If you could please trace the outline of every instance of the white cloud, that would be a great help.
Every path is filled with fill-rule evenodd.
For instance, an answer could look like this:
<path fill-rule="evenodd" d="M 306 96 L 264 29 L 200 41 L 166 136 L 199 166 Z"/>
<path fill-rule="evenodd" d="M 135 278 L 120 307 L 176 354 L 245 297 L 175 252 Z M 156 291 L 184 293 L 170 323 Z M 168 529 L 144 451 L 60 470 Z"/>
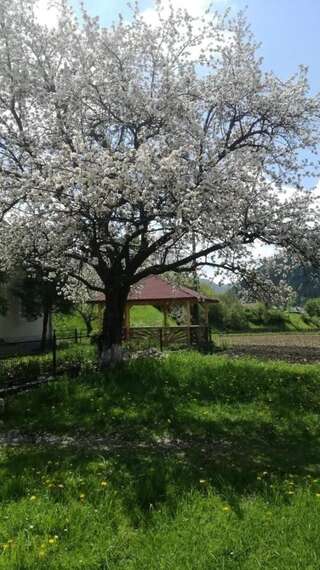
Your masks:
<path fill-rule="evenodd" d="M 49 28 L 52 28 L 56 26 L 58 19 L 58 9 L 53 4 L 50 0 L 38 0 L 35 5 L 35 14 L 40 24 L 45 25 Z"/>

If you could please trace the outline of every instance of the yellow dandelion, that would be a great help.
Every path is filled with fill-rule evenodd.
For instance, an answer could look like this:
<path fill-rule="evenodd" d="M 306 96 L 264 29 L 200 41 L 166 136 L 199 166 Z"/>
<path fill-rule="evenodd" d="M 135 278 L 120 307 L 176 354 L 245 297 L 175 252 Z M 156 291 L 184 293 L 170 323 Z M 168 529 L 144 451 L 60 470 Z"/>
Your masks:
<path fill-rule="evenodd" d="M 106 487 L 107 485 L 107 481 L 101 481 L 101 485 L 102 487 Z"/>
<path fill-rule="evenodd" d="M 30 498 L 31 501 L 35 501 L 37 497 L 34 495 L 33 494 Z"/>
<path fill-rule="evenodd" d="M 294 493 L 294 491 L 290 490 L 288 491 L 287 492 L 288 495 L 293 495 Z"/>
<path fill-rule="evenodd" d="M 54 544 L 55 540 L 54 538 L 49 538 L 48 542 L 50 543 L 48 544 Z"/>
<path fill-rule="evenodd" d="M 320 493 L 316 493 L 316 497 L 320 498 Z"/>
<path fill-rule="evenodd" d="M 225 512 L 229 512 L 231 510 L 229 506 L 226 506 L 221 509 Z"/>
<path fill-rule="evenodd" d="M 199 482 L 200 484 L 204 484 L 208 482 L 207 481 L 203 479 L 200 479 Z"/>
<path fill-rule="evenodd" d="M 81 493 L 79 496 L 79 497 L 82 501 L 85 497 L 85 494 Z"/>
<path fill-rule="evenodd" d="M 46 551 L 44 549 L 40 549 L 39 552 L 39 558 L 44 558 L 46 554 Z"/>

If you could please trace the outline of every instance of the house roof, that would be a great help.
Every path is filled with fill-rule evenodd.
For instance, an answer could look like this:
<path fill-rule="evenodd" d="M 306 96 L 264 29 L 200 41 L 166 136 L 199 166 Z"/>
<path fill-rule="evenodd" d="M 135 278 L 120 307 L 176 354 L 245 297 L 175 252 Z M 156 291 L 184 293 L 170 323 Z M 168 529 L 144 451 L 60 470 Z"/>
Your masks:
<path fill-rule="evenodd" d="M 133 286 L 131 288 L 128 298 L 128 302 L 132 304 L 152 304 L 168 302 L 199 302 L 214 303 L 219 302 L 217 299 L 206 296 L 198 292 L 186 287 L 179 287 L 169 283 L 168 281 L 158 276 L 151 275 L 143 279 Z M 95 299 L 96 303 L 105 303 L 105 298 L 102 293 L 98 293 Z"/>

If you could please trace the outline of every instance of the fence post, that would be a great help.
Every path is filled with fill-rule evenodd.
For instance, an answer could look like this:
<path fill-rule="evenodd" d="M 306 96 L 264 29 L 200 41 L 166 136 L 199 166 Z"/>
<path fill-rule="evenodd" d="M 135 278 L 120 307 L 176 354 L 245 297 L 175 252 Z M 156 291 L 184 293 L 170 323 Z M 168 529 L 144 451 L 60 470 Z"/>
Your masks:
<path fill-rule="evenodd" d="M 76 345 L 78 342 L 78 333 L 77 329 L 75 329 L 74 334 L 74 338 Z"/>
<path fill-rule="evenodd" d="M 164 328 L 160 327 L 159 332 L 160 349 L 161 352 L 163 352 L 163 329 Z"/>
<path fill-rule="evenodd" d="M 52 344 L 53 352 L 53 373 L 54 377 L 56 375 L 57 365 L 57 346 L 56 331 L 54 331 L 53 334 Z"/>

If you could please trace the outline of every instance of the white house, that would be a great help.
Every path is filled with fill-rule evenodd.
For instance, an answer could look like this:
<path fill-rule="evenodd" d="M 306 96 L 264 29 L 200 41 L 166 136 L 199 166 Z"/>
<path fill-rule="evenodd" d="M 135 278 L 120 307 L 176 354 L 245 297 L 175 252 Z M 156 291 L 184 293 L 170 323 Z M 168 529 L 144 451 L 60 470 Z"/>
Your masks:
<path fill-rule="evenodd" d="M 0 315 L 0 343 L 5 342 L 26 341 L 30 340 L 34 341 L 41 340 L 42 333 L 43 319 L 42 317 L 38 318 L 35 320 L 28 320 L 22 316 L 20 300 L 13 296 L 9 296 L 8 301 L 8 309 L 5 315 Z"/>

